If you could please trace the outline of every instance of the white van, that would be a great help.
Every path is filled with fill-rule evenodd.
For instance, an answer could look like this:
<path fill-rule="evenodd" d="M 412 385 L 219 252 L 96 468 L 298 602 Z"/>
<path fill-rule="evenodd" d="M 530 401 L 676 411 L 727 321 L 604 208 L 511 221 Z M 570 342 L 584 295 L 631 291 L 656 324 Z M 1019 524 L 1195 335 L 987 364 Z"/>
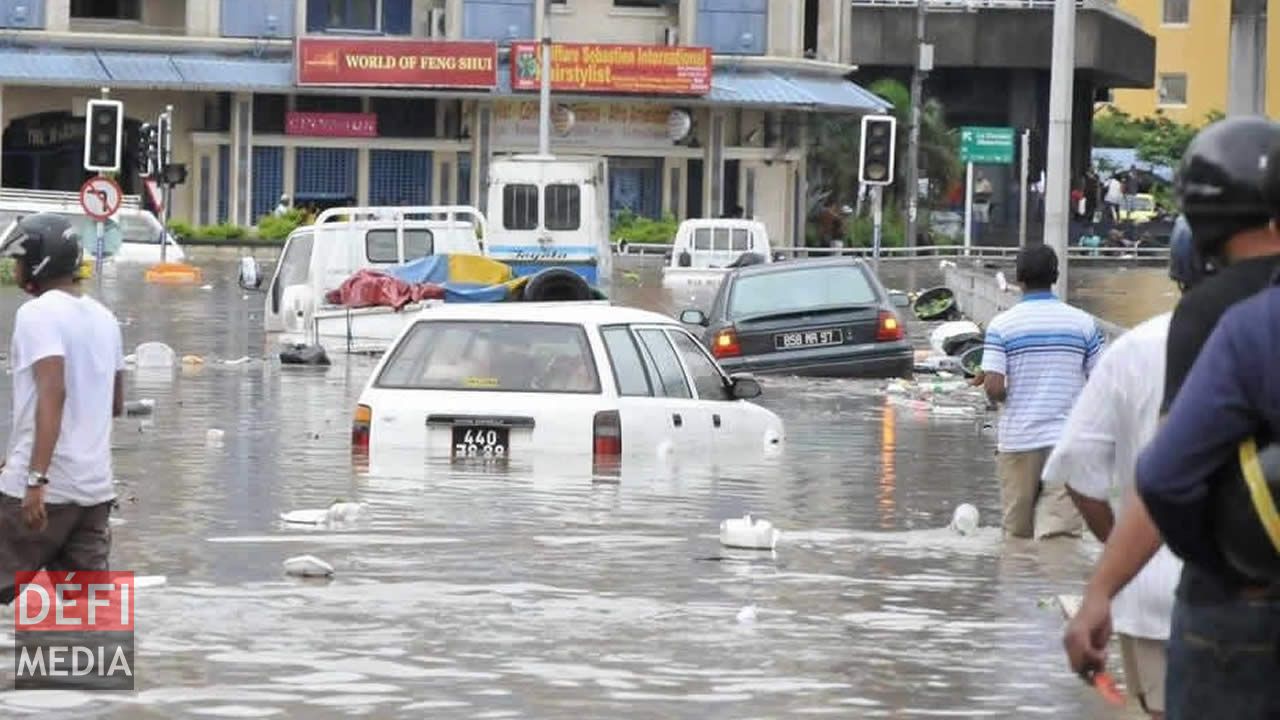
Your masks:
<path fill-rule="evenodd" d="M 692 285 L 717 285 L 733 264 L 744 261 L 744 255 L 760 262 L 771 263 L 773 259 L 766 228 L 762 223 L 753 220 L 720 218 L 683 220 L 678 229 L 667 266 L 663 268 L 663 285 L 669 287 L 680 287 Z"/>
<path fill-rule="evenodd" d="M 140 198 L 135 195 L 126 195 L 117 214 L 104 223 L 104 260 L 123 263 L 158 264 L 161 260 L 161 239 L 168 243 L 165 253 L 165 259 L 172 262 L 182 262 L 186 254 L 170 233 L 166 232 L 152 212 L 141 209 Z M 16 189 L 1 189 L 0 194 L 0 237 L 6 237 L 19 218 L 38 213 L 54 213 L 66 217 L 80 234 L 86 257 L 96 257 L 97 249 L 96 221 L 84 214 L 77 193 L 71 192 Z"/>
<path fill-rule="evenodd" d="M 495 159 L 490 163 L 487 213 L 493 234 L 489 248 L 490 256 L 510 265 L 517 276 L 530 275 L 551 266 L 565 267 L 577 272 L 592 286 L 607 290 L 612 272 L 612 255 L 609 222 L 607 160 L 597 157 L 515 155 Z"/>
<path fill-rule="evenodd" d="M 485 255 L 486 218 L 473 206 L 417 206 L 413 207 L 338 207 L 323 211 L 314 224 L 298 228 L 289 235 L 266 290 L 265 327 L 268 332 L 283 332 L 300 337 L 290 339 L 317 344 L 340 339 L 353 340 L 360 349 L 381 350 L 398 335 L 410 313 L 379 307 L 353 309 L 326 304 L 325 294 L 340 287 L 345 280 L 361 269 L 384 269 L 432 255 L 443 254 Z"/>

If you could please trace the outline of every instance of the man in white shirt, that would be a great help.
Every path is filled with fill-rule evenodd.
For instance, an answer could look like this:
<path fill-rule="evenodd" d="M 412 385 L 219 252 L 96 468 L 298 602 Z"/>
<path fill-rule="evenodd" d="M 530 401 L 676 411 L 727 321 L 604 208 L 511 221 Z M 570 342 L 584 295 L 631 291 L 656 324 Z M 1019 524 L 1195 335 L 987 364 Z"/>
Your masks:
<path fill-rule="evenodd" d="M 1123 335 L 1103 354 L 1071 412 L 1061 438 L 1046 465 L 1043 478 L 1047 486 L 1065 484 L 1093 534 L 1105 543 L 1121 509 L 1121 502 L 1133 484 L 1138 455 L 1157 431 L 1164 388 L 1166 345 L 1172 313 L 1166 313 L 1143 322 Z M 1126 683 L 1152 717 L 1162 719 L 1165 707 L 1166 644 L 1169 636 L 1175 591 L 1181 572 L 1181 562 L 1164 545 L 1114 601 L 1112 614 L 1115 631 L 1119 634 Z M 1204 276 L 1203 265 L 1185 257 L 1193 252 L 1189 225 L 1180 217 L 1172 235 L 1170 275 L 1184 291 Z"/>
<path fill-rule="evenodd" d="M 123 411 L 122 372 L 124 368 L 120 327 L 114 315 L 97 301 L 80 293 L 78 277 L 82 256 L 80 240 L 71 224 L 60 215 L 41 213 L 21 220 L 9 239 L 0 246 L 0 257 L 14 258 L 17 283 L 34 297 L 16 311 L 10 356 L 13 385 L 13 414 L 7 453 L 0 474 L 0 604 L 10 604 L 15 596 L 15 572 L 44 570 L 107 570 L 110 545 L 109 514 L 115 495 L 111 461 L 111 424 Z"/>
<path fill-rule="evenodd" d="M 1123 185 L 1118 176 L 1113 175 L 1107 183 L 1104 197 L 1104 201 L 1110 216 L 1107 220 L 1112 223 L 1120 222 L 1121 218 L 1121 206 L 1124 201 L 1124 194 Z"/>

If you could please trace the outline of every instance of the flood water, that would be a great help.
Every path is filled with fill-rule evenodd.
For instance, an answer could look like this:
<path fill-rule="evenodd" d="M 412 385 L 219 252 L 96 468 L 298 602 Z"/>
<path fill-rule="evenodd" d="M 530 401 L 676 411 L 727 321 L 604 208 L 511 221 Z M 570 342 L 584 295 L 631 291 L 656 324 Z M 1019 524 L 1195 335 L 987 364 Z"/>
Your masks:
<path fill-rule="evenodd" d="M 157 401 L 153 418 L 119 420 L 115 438 L 120 497 L 113 551 L 114 567 L 169 578 L 165 586 L 140 590 L 137 599 L 137 693 L 1 692 L 0 713 L 82 718 L 259 717 L 639 718 L 1114 717 L 1065 667 L 1055 593 L 1077 593 L 1098 545 L 1086 540 L 1037 543 L 1001 538 L 990 421 L 973 393 L 949 393 L 937 402 L 886 394 L 886 383 L 766 379 L 763 403 L 784 417 L 788 438 L 783 457 L 722 468 L 682 467 L 626 472 L 617 484 L 569 474 L 481 474 L 410 462 L 364 474 L 351 466 L 348 432 L 352 405 L 373 365 L 370 359 L 338 357 L 329 369 L 281 369 L 261 331 L 261 298 L 236 288 L 234 254 L 197 258 L 212 289 L 147 286 L 138 267 L 103 281 L 102 297 L 124 322 L 125 345 L 158 339 L 206 363 L 174 371 L 129 373 L 127 395 Z M 777 553 L 722 550 L 717 539 L 719 521 L 749 512 L 769 519 L 784 532 Z M 370 504 L 361 521 L 339 531 L 283 526 L 280 512 L 325 506 L 338 497 Z M 613 294 L 622 303 L 672 311 L 697 300 L 663 292 L 641 274 L 619 283 Z M 282 575 L 284 558 L 313 553 L 337 568 L 331 581 L 300 581 Z M 960 502 L 978 506 L 985 528 L 961 538 L 945 528 Z M 0 610 L 0 676 L 11 677 L 11 610 Z M 19 293 L 0 293 L 0 333 L 8 337 Z M 1123 300 L 1162 311 L 1163 289 Z M 1098 285 L 1104 305 L 1121 286 Z M 209 429 L 225 431 L 221 444 L 209 445 Z"/>

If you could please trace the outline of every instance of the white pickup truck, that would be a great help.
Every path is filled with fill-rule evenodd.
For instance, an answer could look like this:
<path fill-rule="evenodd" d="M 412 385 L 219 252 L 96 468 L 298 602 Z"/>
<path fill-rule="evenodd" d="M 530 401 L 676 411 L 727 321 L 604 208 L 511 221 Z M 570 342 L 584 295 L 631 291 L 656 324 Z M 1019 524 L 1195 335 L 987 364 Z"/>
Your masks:
<path fill-rule="evenodd" d="M 692 219 L 683 221 L 678 228 L 668 263 L 663 269 L 663 285 L 672 288 L 707 285 L 718 286 L 723 277 L 732 267 L 753 262 L 771 263 L 773 259 L 766 228 L 761 222 L 751 220 L 722 218 L 718 219 Z"/>

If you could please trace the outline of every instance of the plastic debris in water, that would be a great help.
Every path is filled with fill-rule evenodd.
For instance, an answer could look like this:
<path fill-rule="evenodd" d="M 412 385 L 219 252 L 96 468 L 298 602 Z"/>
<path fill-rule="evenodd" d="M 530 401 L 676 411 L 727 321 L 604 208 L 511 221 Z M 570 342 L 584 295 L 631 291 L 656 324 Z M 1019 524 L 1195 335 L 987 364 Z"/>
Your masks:
<path fill-rule="evenodd" d="M 202 357 L 195 355 L 184 355 L 181 360 L 182 364 L 190 366 L 199 365 L 203 365 L 205 361 Z"/>
<path fill-rule="evenodd" d="M 251 360 L 251 358 L 247 356 L 243 356 L 237 359 L 231 360 L 225 360 L 223 364 L 230 365 L 239 365 L 249 363 Z"/>
<path fill-rule="evenodd" d="M 289 524 L 312 525 L 337 524 L 356 520 L 364 509 L 365 504 L 358 502 L 347 502 L 339 500 L 331 504 L 328 508 L 296 510 L 280 514 L 281 520 Z"/>
<path fill-rule="evenodd" d="M 749 513 L 740 519 L 727 519 L 722 522 L 720 528 L 720 541 L 722 545 L 733 548 L 746 549 L 771 550 L 775 548 L 781 534 L 768 520 L 754 519 Z"/>
<path fill-rule="evenodd" d="M 1001 292 L 1009 292 L 1009 285 L 1003 271 L 997 271 L 995 278 L 998 287 Z"/>
<path fill-rule="evenodd" d="M 744 624 L 754 622 L 757 616 L 755 605 L 747 605 L 740 609 L 736 617 L 738 622 Z"/>
<path fill-rule="evenodd" d="M 979 512 L 976 507 L 971 504 L 965 503 L 960 505 L 955 509 L 950 526 L 951 529 L 962 535 L 970 535 L 978 528 L 980 519 Z"/>
<path fill-rule="evenodd" d="M 206 439 L 209 444 L 219 444 L 223 441 L 225 434 L 223 430 L 211 428 L 206 432 Z"/>
<path fill-rule="evenodd" d="M 134 588 L 160 587 L 167 584 L 167 577 L 162 575 L 146 575 L 144 576 L 135 576 L 134 581 Z"/>
<path fill-rule="evenodd" d="M 135 351 L 136 365 L 140 368 L 166 368 L 175 366 L 176 354 L 173 349 L 164 343 L 156 342 L 147 342 L 139 345 Z"/>
<path fill-rule="evenodd" d="M 287 575 L 299 577 L 331 577 L 334 573 L 334 569 L 329 563 L 310 555 L 305 555 L 289 558 L 284 561 L 284 569 Z"/>
<path fill-rule="evenodd" d="M 132 401 L 125 403 L 125 415 L 134 417 L 151 415 L 155 406 L 155 401 L 151 399 L 140 399 L 142 400 Z"/>

